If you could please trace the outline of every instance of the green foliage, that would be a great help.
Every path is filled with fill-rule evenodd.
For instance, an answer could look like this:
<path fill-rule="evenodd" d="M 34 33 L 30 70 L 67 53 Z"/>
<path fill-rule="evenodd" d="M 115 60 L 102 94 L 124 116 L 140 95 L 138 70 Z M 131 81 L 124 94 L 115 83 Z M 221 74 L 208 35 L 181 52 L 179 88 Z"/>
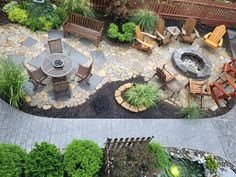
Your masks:
<path fill-rule="evenodd" d="M 17 64 L 15 60 L 9 58 L 5 58 L 1 57 L 0 60 L 0 96 L 1 96 L 8 101 L 10 105 L 17 108 L 19 107 L 19 103 L 22 98 L 23 98 L 24 94 L 23 88 L 24 84 L 27 79 L 26 74 L 25 76 L 23 67 L 18 64 Z"/>
<path fill-rule="evenodd" d="M 67 20 L 68 16 L 68 14 L 65 8 L 63 7 L 59 7 L 55 10 L 57 11 L 55 11 L 59 18 L 61 22 L 62 23 L 63 23 Z"/>
<path fill-rule="evenodd" d="M 47 20 L 46 17 L 39 17 L 39 21 L 41 25 L 41 29 L 44 31 L 51 31 L 51 30 L 53 26 L 52 22 Z"/>
<path fill-rule="evenodd" d="M 25 164 L 25 169 L 26 177 L 63 177 L 64 171 L 63 172 L 63 167 L 62 158 L 60 152 L 56 147 L 55 145 L 47 143 L 48 142 L 43 142 L 39 144 L 36 143 L 35 146 L 29 154 Z"/>
<path fill-rule="evenodd" d="M 24 164 L 27 156 L 27 152 L 17 145 L 9 144 L 0 144 L 0 176 L 3 177 L 19 177 L 23 175 L 24 168 Z"/>
<path fill-rule="evenodd" d="M 21 9 L 18 7 L 14 7 L 14 8 L 10 10 L 8 14 L 9 20 L 13 22 L 17 22 L 24 25 L 28 19 L 28 14 L 26 10 Z"/>
<path fill-rule="evenodd" d="M 157 15 L 154 13 L 150 11 L 149 11 L 142 10 L 137 12 L 132 15 L 131 20 L 132 21 L 136 24 L 139 25 L 142 30 L 143 31 L 152 32 L 154 31 L 157 20 Z"/>
<path fill-rule="evenodd" d="M 112 39 L 117 39 L 122 42 L 132 42 L 134 38 L 135 26 L 135 24 L 131 22 L 128 22 L 122 25 L 122 29 L 123 33 L 121 33 L 117 30 L 119 30 L 117 25 L 113 23 L 112 22 L 109 26 L 109 28 L 107 32 L 108 32 L 108 36 Z"/>
<path fill-rule="evenodd" d="M 97 174 L 101 167 L 102 161 L 102 151 L 97 144 L 91 141 L 87 140 L 73 140 L 73 142 L 67 146 L 66 151 L 64 155 L 64 162 L 65 170 L 68 174 L 69 177 L 93 177 Z"/>
<path fill-rule="evenodd" d="M 18 7 L 18 3 L 16 1 L 12 1 L 4 5 L 3 10 L 3 12 L 7 13 L 7 14 L 11 11 L 16 7 Z"/>
<path fill-rule="evenodd" d="M 125 93 L 125 97 L 128 102 L 133 105 L 137 106 L 144 105 L 147 107 L 155 106 L 161 99 L 161 94 L 153 85 L 147 84 L 135 84 L 132 88 L 128 89 Z"/>
<path fill-rule="evenodd" d="M 180 113 L 183 117 L 190 119 L 195 119 L 200 117 L 202 113 L 202 112 L 198 105 L 196 104 L 191 104 L 189 105 L 181 110 Z"/>
<path fill-rule="evenodd" d="M 111 151 L 112 162 L 111 175 L 113 177 L 132 177 L 145 176 L 149 176 L 151 172 L 153 172 L 155 167 L 154 164 L 156 163 L 155 158 L 153 154 L 149 152 L 147 145 L 148 144 L 136 144 L 135 146 L 131 147 L 127 147 L 117 148 Z"/>
<path fill-rule="evenodd" d="M 155 167 L 163 170 L 168 166 L 169 166 L 171 162 L 169 157 L 165 151 L 165 150 L 160 143 L 154 142 L 150 142 L 148 148 L 149 146 L 149 151 L 154 154 L 156 160 Z"/>
<path fill-rule="evenodd" d="M 207 169 L 211 172 L 213 173 L 217 172 L 218 166 L 218 162 L 214 156 L 210 155 L 209 155 L 205 157 Z"/>
<path fill-rule="evenodd" d="M 39 29 L 40 29 L 41 26 L 37 18 L 29 18 L 29 19 L 26 23 L 26 25 L 30 30 L 35 31 Z"/>
<path fill-rule="evenodd" d="M 66 0 L 64 1 L 65 9 L 66 7 L 67 11 L 70 11 L 78 13 L 84 16 L 95 18 L 95 13 L 91 7 L 90 1 L 86 0 Z"/>

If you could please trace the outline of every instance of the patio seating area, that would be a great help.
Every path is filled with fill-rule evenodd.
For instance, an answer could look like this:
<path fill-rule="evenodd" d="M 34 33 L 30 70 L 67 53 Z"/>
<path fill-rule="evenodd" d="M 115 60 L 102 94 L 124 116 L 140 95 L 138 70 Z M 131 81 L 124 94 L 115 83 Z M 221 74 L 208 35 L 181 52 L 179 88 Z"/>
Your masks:
<path fill-rule="evenodd" d="M 70 91 L 70 99 L 66 98 L 60 98 L 56 99 L 54 92 L 55 88 L 55 84 L 51 80 L 52 75 L 46 78 L 43 82 L 46 86 L 38 86 L 35 90 L 32 82 L 28 82 L 25 87 L 26 94 L 25 99 L 31 106 L 35 106 L 46 110 L 52 107 L 58 108 L 68 107 L 72 107 L 83 104 L 86 100 L 106 83 L 116 81 L 123 81 L 139 75 L 143 76 L 147 82 L 152 77 L 157 67 L 161 68 L 164 64 L 170 73 L 177 73 L 171 61 L 171 57 L 175 50 L 182 48 L 190 48 L 197 51 L 210 59 L 212 64 L 212 72 L 208 82 L 214 82 L 218 77 L 222 70 L 222 66 L 226 63 L 231 62 L 230 57 L 225 48 L 221 47 L 214 51 L 204 45 L 202 38 L 196 38 L 192 45 L 180 42 L 173 37 L 171 42 L 165 46 L 158 47 L 157 42 L 153 43 L 152 54 L 148 55 L 144 52 L 131 48 L 124 48 L 112 45 L 104 39 L 98 49 L 91 41 L 84 38 L 79 38 L 72 35 L 64 38 L 62 30 L 53 30 L 49 33 L 45 32 L 33 32 L 22 26 L 14 24 L 10 24 L 0 27 L 0 38 L 1 44 L 0 51 L 6 55 L 14 57 L 20 63 L 24 61 L 26 66 L 31 71 L 38 70 L 41 66 L 45 74 L 44 66 L 49 67 L 45 62 L 45 58 L 50 58 L 53 54 L 52 47 L 49 48 L 48 41 L 56 39 L 61 39 L 62 49 L 56 47 L 57 50 L 61 50 L 63 54 L 71 59 L 71 69 L 66 73 Z M 188 95 L 189 89 L 185 86 L 178 90 L 179 94 L 175 94 L 169 89 L 164 89 L 165 101 L 183 107 L 188 104 Z M 218 106 L 211 97 L 204 97 L 204 109 L 216 110 Z M 188 83 L 188 78 L 181 74 L 177 74 L 174 78 L 180 82 Z M 158 82 L 158 76 L 149 81 L 158 87 L 162 87 L 162 82 Z M 88 68 L 93 71 L 88 72 Z M 225 106 L 224 101 L 221 106 Z M 77 82 L 83 80 L 86 82 Z M 197 97 L 197 101 L 201 99 Z M 83 73 L 81 77 L 81 70 Z"/>

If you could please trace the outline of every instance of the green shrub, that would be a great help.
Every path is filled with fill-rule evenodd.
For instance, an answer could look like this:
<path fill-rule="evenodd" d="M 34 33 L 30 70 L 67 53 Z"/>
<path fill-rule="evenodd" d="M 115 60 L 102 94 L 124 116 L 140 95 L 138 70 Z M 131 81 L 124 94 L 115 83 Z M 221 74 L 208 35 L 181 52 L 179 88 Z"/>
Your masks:
<path fill-rule="evenodd" d="M 58 7 L 55 11 L 59 18 L 61 22 L 62 23 L 63 23 L 67 20 L 68 16 L 68 13 L 64 7 Z"/>
<path fill-rule="evenodd" d="M 119 30 L 117 25 L 113 23 L 112 22 L 109 26 L 108 32 L 107 30 L 108 34 L 108 38 L 109 37 L 112 39 L 116 39 L 122 42 L 132 42 L 134 38 L 135 26 L 135 24 L 131 22 L 128 22 L 122 25 L 122 29 L 123 33 L 121 33 L 117 30 Z"/>
<path fill-rule="evenodd" d="M 217 172 L 218 166 L 218 162 L 214 156 L 210 155 L 209 155 L 205 157 L 206 162 L 206 166 L 209 171 L 213 173 Z"/>
<path fill-rule="evenodd" d="M 27 79 L 26 74 L 25 76 L 23 67 L 16 63 L 17 62 L 13 59 L 0 57 L 0 96 L 4 98 L 7 102 L 14 107 L 18 108 L 20 100 L 23 98 L 24 94 L 23 88 L 24 84 Z"/>
<path fill-rule="evenodd" d="M 90 1 L 86 0 L 66 0 L 64 1 L 65 9 L 66 7 L 67 11 L 70 11 L 78 13 L 84 16 L 95 18 L 95 13 L 91 7 Z"/>
<path fill-rule="evenodd" d="M 53 26 L 52 22 L 46 19 L 46 17 L 39 17 L 39 21 L 41 25 L 41 29 L 44 31 L 51 31 Z"/>
<path fill-rule="evenodd" d="M 24 24 L 23 25 L 27 22 L 28 18 L 28 14 L 26 10 L 20 9 L 19 7 L 15 7 L 9 11 L 8 16 L 10 21 L 12 22 L 16 22 L 20 24 Z"/>
<path fill-rule="evenodd" d="M 67 146 L 64 156 L 64 162 L 65 170 L 68 174 L 69 177 L 93 177 L 97 174 L 101 167 L 102 161 L 102 151 L 99 147 L 98 145 L 91 141 L 87 140 L 73 140 L 73 142 Z"/>
<path fill-rule="evenodd" d="M 171 162 L 169 157 L 165 151 L 165 150 L 160 143 L 155 142 L 151 142 L 150 144 L 149 142 L 149 151 L 153 153 L 156 159 L 155 167 L 160 169 L 164 169 L 169 165 L 170 165 Z"/>
<path fill-rule="evenodd" d="M 125 93 L 125 97 L 128 102 L 133 105 L 137 106 L 144 105 L 147 107 L 155 106 L 161 99 L 161 94 L 153 85 L 147 84 L 135 84 L 132 88 L 128 89 Z"/>
<path fill-rule="evenodd" d="M 20 177 L 23 175 L 24 171 L 24 165 L 27 155 L 26 151 L 17 145 L 9 144 L 0 144 L 0 176 L 3 177 Z"/>
<path fill-rule="evenodd" d="M 29 154 L 25 164 L 25 169 L 26 177 L 63 177 L 64 173 L 63 168 L 62 157 L 59 150 L 57 149 L 55 145 L 47 143 L 48 142 L 43 142 L 39 144 L 36 143 L 35 146 Z"/>
<path fill-rule="evenodd" d="M 4 5 L 3 9 L 3 13 L 4 12 L 7 14 L 11 11 L 16 7 L 18 7 L 19 4 L 15 1 L 12 1 Z"/>
<path fill-rule="evenodd" d="M 40 23 L 39 23 L 37 18 L 29 18 L 27 22 L 26 21 L 26 25 L 30 30 L 34 31 L 39 30 L 41 26 Z"/>
<path fill-rule="evenodd" d="M 137 12 L 132 15 L 131 20 L 132 21 L 136 24 L 139 25 L 143 32 L 144 31 L 148 32 L 152 32 L 154 31 L 157 20 L 157 15 L 154 13 L 150 11 L 149 11 L 142 10 Z"/>
<path fill-rule="evenodd" d="M 200 117 L 202 113 L 202 112 L 198 105 L 196 104 L 191 104 L 189 105 L 181 110 L 180 113 L 183 117 L 190 119 L 195 119 Z"/>

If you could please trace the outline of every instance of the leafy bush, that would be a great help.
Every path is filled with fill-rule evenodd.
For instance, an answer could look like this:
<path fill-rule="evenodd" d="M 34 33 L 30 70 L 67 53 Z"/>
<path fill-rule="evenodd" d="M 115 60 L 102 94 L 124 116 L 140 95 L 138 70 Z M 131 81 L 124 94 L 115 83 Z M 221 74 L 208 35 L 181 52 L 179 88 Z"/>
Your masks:
<path fill-rule="evenodd" d="M 148 176 L 153 170 L 154 172 L 154 164 L 156 163 L 154 155 L 148 151 L 148 148 L 146 144 L 138 144 L 132 147 L 125 147 L 114 149 L 111 153 L 112 161 L 111 176 L 114 177 L 129 177 Z"/>
<path fill-rule="evenodd" d="M 65 9 L 66 7 L 67 11 L 70 11 L 78 13 L 84 16 L 92 17 L 93 18 L 95 17 L 95 13 L 91 7 L 90 1 L 86 0 L 66 0 L 64 1 Z"/>
<path fill-rule="evenodd" d="M 17 23 L 22 24 L 24 25 L 28 19 L 28 14 L 26 10 L 20 9 L 19 7 L 15 7 L 9 11 L 8 16 L 10 21 L 15 22 L 19 22 Z"/>
<path fill-rule="evenodd" d="M 45 17 L 39 17 L 39 21 L 41 25 L 41 29 L 44 31 L 51 31 L 51 30 L 53 26 L 52 22 L 47 20 Z"/>
<path fill-rule="evenodd" d="M 98 145 L 91 141 L 87 140 L 73 140 L 73 142 L 67 146 L 64 156 L 64 162 L 65 170 L 68 174 L 69 177 L 92 177 L 96 176 L 96 174 L 100 169 L 102 162 L 102 151 L 99 147 Z"/>
<path fill-rule="evenodd" d="M 43 142 L 39 144 L 36 143 L 35 146 L 29 154 L 25 164 L 25 172 L 27 177 L 63 177 L 64 172 L 63 167 L 62 158 L 60 152 L 56 147 L 56 146 L 52 144 L 48 144 L 47 142 Z"/>
<path fill-rule="evenodd" d="M 155 157 L 156 161 L 155 166 L 156 168 L 165 169 L 169 164 L 170 166 L 171 161 L 170 163 L 170 159 L 169 157 L 165 151 L 165 150 L 160 143 L 155 142 L 151 142 L 150 144 L 149 142 L 149 151 L 153 153 Z"/>
<path fill-rule="evenodd" d="M 144 105 L 147 107 L 155 106 L 161 99 L 161 95 L 159 91 L 153 86 L 149 84 L 135 84 L 132 88 L 128 89 L 125 93 L 125 97 L 128 102 L 133 105 L 137 106 Z"/>
<path fill-rule="evenodd" d="M 18 3 L 16 1 L 12 1 L 7 4 L 5 6 L 4 4 L 3 11 L 4 12 L 7 14 L 11 11 L 16 7 L 18 7 Z"/>
<path fill-rule="evenodd" d="M 210 155 L 209 155 L 205 157 L 206 163 L 206 165 L 209 171 L 213 173 L 217 172 L 218 166 L 218 162 L 214 156 Z"/>
<path fill-rule="evenodd" d="M 195 104 L 191 104 L 189 105 L 181 110 L 180 113 L 183 117 L 190 119 L 195 119 L 200 117 L 202 113 L 201 109 Z"/>
<path fill-rule="evenodd" d="M 107 30 L 108 34 L 108 38 L 109 37 L 112 39 L 116 39 L 122 42 L 132 42 L 134 38 L 135 26 L 135 24 L 131 22 L 128 22 L 122 25 L 122 29 L 123 33 L 121 33 L 117 30 L 119 30 L 117 25 L 113 23 L 112 22 L 109 26 L 108 32 Z"/>
<path fill-rule="evenodd" d="M 63 23 L 67 20 L 68 16 L 68 14 L 65 8 L 63 7 L 59 7 L 55 10 L 57 11 L 55 11 L 59 18 L 61 22 L 62 23 Z"/>
<path fill-rule="evenodd" d="M 37 18 L 29 18 L 29 19 L 26 23 L 26 25 L 30 30 L 35 31 L 39 29 L 40 29 L 41 26 L 40 23 L 39 23 Z"/>
<path fill-rule="evenodd" d="M 19 177 L 23 175 L 24 168 L 24 164 L 27 156 L 27 152 L 17 145 L 9 144 L 0 144 L 0 176 L 5 177 Z"/>
<path fill-rule="evenodd" d="M 2 58 L 4 57 L 0 58 L 0 96 L 4 98 L 7 102 L 14 107 L 18 108 L 20 100 L 23 98 L 24 94 L 23 88 L 24 84 L 27 79 L 26 75 L 24 74 L 24 70 L 22 66 L 18 65 L 14 59 L 6 58 Z"/>
<path fill-rule="evenodd" d="M 132 21 L 136 24 L 139 25 L 142 30 L 143 31 L 152 32 L 154 31 L 157 20 L 157 15 L 154 13 L 150 11 L 149 11 L 142 10 L 137 12 L 132 15 L 131 20 Z"/>

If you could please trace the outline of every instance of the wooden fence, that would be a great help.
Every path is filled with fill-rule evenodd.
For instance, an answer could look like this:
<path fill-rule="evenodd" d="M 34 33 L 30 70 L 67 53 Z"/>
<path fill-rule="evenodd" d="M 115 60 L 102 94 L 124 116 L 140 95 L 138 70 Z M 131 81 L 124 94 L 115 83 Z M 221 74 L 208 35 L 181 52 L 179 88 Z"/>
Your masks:
<path fill-rule="evenodd" d="M 217 2 L 210 0 L 163 0 L 159 1 L 149 0 L 145 0 L 145 4 L 140 4 L 139 0 L 129 0 L 130 8 L 134 10 L 145 7 L 146 8 L 153 11 L 158 14 L 162 17 L 168 19 L 175 19 L 173 20 L 184 19 L 190 17 L 192 17 L 202 22 L 207 25 L 211 26 L 215 26 L 223 24 L 227 26 L 227 27 L 231 27 L 236 28 L 236 4 L 230 3 L 223 3 Z M 110 0 L 91 0 L 94 8 L 103 11 L 109 6 Z"/>
<path fill-rule="evenodd" d="M 133 138 L 135 137 L 129 138 L 119 138 L 121 139 L 115 138 L 113 139 L 107 138 L 107 140 L 105 144 L 104 151 L 104 169 L 105 175 L 106 177 L 110 177 L 110 163 L 111 161 L 110 156 L 110 152 L 115 149 L 126 147 L 132 147 L 136 145 L 137 144 L 147 144 L 155 137 L 153 136 L 151 137 L 145 137 L 139 138 L 141 137 Z"/>

